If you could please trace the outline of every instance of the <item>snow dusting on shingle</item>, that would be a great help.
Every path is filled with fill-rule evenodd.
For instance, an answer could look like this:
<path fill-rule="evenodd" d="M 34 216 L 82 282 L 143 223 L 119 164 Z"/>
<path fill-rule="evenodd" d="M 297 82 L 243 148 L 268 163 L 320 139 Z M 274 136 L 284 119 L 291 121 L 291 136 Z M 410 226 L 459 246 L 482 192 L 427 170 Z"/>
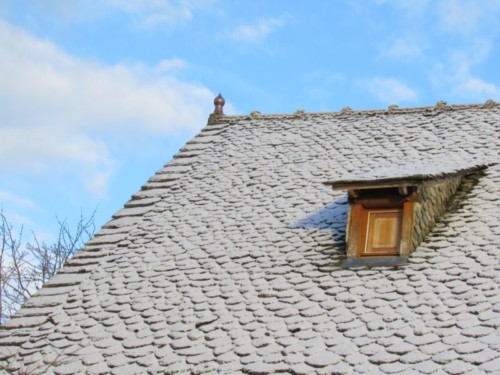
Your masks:
<path fill-rule="evenodd" d="M 500 373 L 500 235 L 500 177 L 499 156 L 500 105 L 447 106 L 443 109 L 428 108 L 308 114 L 219 117 L 217 124 L 208 125 L 147 183 L 81 251 L 0 330 L 0 359 L 2 368 L 15 373 L 99 374 L 158 373 L 174 374 L 233 373 L 265 374 L 276 373 L 309 374 L 356 373 Z M 345 228 L 347 212 L 345 193 L 333 190 L 323 183 L 355 176 L 373 177 L 448 173 L 478 165 L 489 165 L 475 186 L 440 220 L 404 266 L 384 267 L 343 269 L 339 266 L 345 257 Z"/>
<path fill-rule="evenodd" d="M 361 174 L 349 173 L 334 181 L 330 181 L 330 183 L 341 183 L 372 182 L 390 180 L 398 180 L 403 181 L 408 180 L 412 181 L 417 180 L 434 180 L 457 174 L 466 174 L 476 170 L 484 169 L 489 165 L 495 164 L 497 162 L 496 158 L 492 158 L 488 163 L 485 157 L 479 164 L 475 164 L 473 159 L 468 167 L 466 161 L 456 161 L 451 163 L 446 160 L 440 160 L 434 164 L 430 164 L 426 161 L 420 164 L 416 161 L 413 165 L 393 165 L 380 168 L 376 168 Z"/>

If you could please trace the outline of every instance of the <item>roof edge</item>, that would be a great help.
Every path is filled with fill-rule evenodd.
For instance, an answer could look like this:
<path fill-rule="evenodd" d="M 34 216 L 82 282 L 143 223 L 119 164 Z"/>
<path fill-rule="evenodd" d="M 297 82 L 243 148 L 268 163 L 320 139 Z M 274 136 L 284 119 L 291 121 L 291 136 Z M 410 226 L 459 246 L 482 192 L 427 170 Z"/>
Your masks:
<path fill-rule="evenodd" d="M 229 115 L 211 114 L 208 119 L 207 125 L 222 124 L 242 120 L 255 120 L 294 119 L 308 118 L 327 115 L 338 117 L 349 117 L 355 115 L 363 115 L 368 116 L 381 114 L 392 115 L 414 113 L 421 113 L 430 115 L 434 115 L 445 112 L 462 110 L 467 109 L 489 109 L 500 108 L 500 103 L 492 100 L 488 100 L 484 103 L 472 104 L 455 104 L 449 105 L 444 102 L 439 102 L 434 106 L 406 107 L 402 108 L 392 105 L 385 109 L 366 109 L 356 110 L 346 107 L 340 111 L 324 112 L 307 112 L 303 110 L 298 110 L 293 113 L 289 113 L 263 114 L 258 111 L 253 111 L 249 114 L 243 115 Z"/>
<path fill-rule="evenodd" d="M 479 164 L 467 167 L 456 169 L 452 171 L 445 171 L 437 173 L 419 173 L 406 175 L 385 177 L 361 178 L 356 178 L 332 180 L 324 182 L 325 185 L 329 185 L 335 190 L 356 189 L 374 187 L 396 187 L 406 185 L 417 185 L 430 180 L 442 179 L 475 173 L 483 170 L 496 163 L 490 163 L 488 164 Z"/>

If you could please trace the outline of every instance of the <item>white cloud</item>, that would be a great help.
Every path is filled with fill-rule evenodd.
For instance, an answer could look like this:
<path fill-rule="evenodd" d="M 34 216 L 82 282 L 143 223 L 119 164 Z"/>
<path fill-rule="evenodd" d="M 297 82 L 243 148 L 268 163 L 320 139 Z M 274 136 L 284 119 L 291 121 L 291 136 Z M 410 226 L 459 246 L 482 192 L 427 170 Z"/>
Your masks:
<path fill-rule="evenodd" d="M 83 182 L 85 188 L 94 195 L 99 197 L 103 196 L 107 189 L 108 183 L 113 173 L 113 168 L 106 168 L 100 171 L 90 170 L 85 171 L 79 173 L 79 176 Z"/>
<path fill-rule="evenodd" d="M 37 207 L 36 204 L 29 199 L 22 197 L 8 191 L 4 191 L 0 190 L 0 211 L 3 207 L 3 204 L 7 203 L 10 205 L 12 205 L 25 208 L 33 209 Z"/>
<path fill-rule="evenodd" d="M 422 42 L 418 41 L 415 37 L 400 37 L 392 40 L 384 46 L 381 55 L 388 58 L 392 59 L 401 60 L 412 60 L 418 58 L 422 55 Z"/>
<path fill-rule="evenodd" d="M 20 6 L 25 7 L 31 14 L 34 10 L 38 16 L 50 20 L 56 17 L 58 23 L 76 23 L 109 16 L 114 17 L 120 12 L 128 17 L 134 25 L 146 28 L 161 26 L 173 27 L 191 21 L 194 17 L 196 12 L 202 10 L 211 10 L 213 4 L 220 0 L 102 0 L 84 1 L 50 0 L 37 1 L 27 0 L 1 0 L 0 5 L 0 12 L 8 13 L 10 9 Z"/>
<path fill-rule="evenodd" d="M 498 98 L 500 95 L 500 91 L 498 87 L 491 83 L 486 82 L 479 78 L 470 75 L 460 76 L 457 83 L 453 87 L 454 93 L 464 97 L 470 97 L 486 99 L 493 98 Z"/>
<path fill-rule="evenodd" d="M 431 80 L 439 90 L 447 92 L 455 98 L 462 100 L 480 102 L 489 99 L 499 100 L 500 96 L 500 87 L 494 84 L 476 76 L 471 71 L 474 64 L 470 63 L 475 59 L 473 55 L 469 60 L 468 55 L 460 54 L 455 54 L 446 67 L 442 64 L 437 65 L 431 75 Z"/>
<path fill-rule="evenodd" d="M 387 103 L 392 104 L 398 104 L 398 103 L 416 100 L 417 96 L 416 92 L 405 84 L 401 82 L 394 78 L 375 78 L 368 81 L 367 84 L 368 90 L 379 99 Z"/>
<path fill-rule="evenodd" d="M 490 57 L 491 53 L 494 48 L 490 40 L 482 38 L 473 38 L 466 47 L 455 50 L 447 56 L 444 63 L 436 64 L 430 75 L 431 82 L 441 91 L 459 100 L 473 101 L 477 102 L 492 99 L 498 100 L 500 97 L 500 88 L 496 84 L 478 76 L 476 71 L 482 71 L 481 67 Z M 490 76 L 489 79 L 495 79 Z"/>
<path fill-rule="evenodd" d="M 427 8 L 429 4 L 430 0 L 371 0 L 377 5 L 394 5 L 406 12 L 414 16 L 417 14 L 422 14 Z M 363 4 L 366 0 L 362 0 Z"/>
<path fill-rule="evenodd" d="M 380 57 L 397 60 L 404 60 L 414 64 L 416 73 L 421 67 L 428 72 L 430 79 L 440 96 L 448 100 L 471 101 L 482 101 L 489 98 L 499 98 L 499 88 L 494 76 L 487 75 L 488 65 L 494 66 L 495 42 L 499 35 L 498 20 L 500 16 L 500 0 L 485 1 L 481 0 L 437 0 L 433 3 L 398 0 L 373 0 L 379 5 L 393 5 L 404 11 L 402 19 L 405 26 L 404 32 L 382 46 Z M 380 81 L 371 84 L 371 92 L 385 91 L 380 89 Z M 409 10 L 415 6 L 415 14 Z"/>
<path fill-rule="evenodd" d="M 180 59 L 166 59 L 159 62 L 156 67 L 156 71 L 159 72 L 168 72 L 174 70 L 179 70 L 184 69 L 187 65 L 187 64 L 184 60 Z"/>
<path fill-rule="evenodd" d="M 184 82 L 165 74 L 165 69 L 183 66 L 181 60 L 164 60 L 156 67 L 131 67 L 123 65 L 108 66 L 76 58 L 67 54 L 48 41 L 41 40 L 11 25 L 0 22 L 0 103 L 0 138 L 2 142 L 0 149 L 0 171 L 8 169 L 46 171 L 58 164 L 79 172 L 90 190 L 96 192 L 105 190 L 107 179 L 113 171 L 115 163 L 107 146 L 103 141 L 104 137 L 119 137 L 131 139 L 142 134 L 168 134 L 193 131 L 204 125 L 208 115 L 212 110 L 214 94 L 205 87 Z"/>
<path fill-rule="evenodd" d="M 436 19 L 438 27 L 447 33 L 458 34 L 465 36 L 480 32 L 484 32 L 491 35 L 499 33 L 498 24 L 498 20 L 500 16 L 500 1 L 498 0 L 394 0 L 345 0 L 361 9 L 365 9 L 367 4 L 373 4 L 377 6 L 390 6 L 400 10 L 405 18 L 405 24 L 423 26 L 423 20 L 432 20 Z"/>
<path fill-rule="evenodd" d="M 12 225 L 13 233 L 15 237 L 18 237 L 22 229 L 22 234 L 23 234 L 22 238 L 26 240 L 27 236 L 30 241 L 32 237 L 27 229 L 31 230 L 36 227 L 36 224 L 32 218 L 15 211 L 11 211 L 6 209 L 3 213 L 9 224 Z M 45 236 L 47 233 L 41 233 Z"/>
<path fill-rule="evenodd" d="M 484 38 L 474 38 L 467 43 L 467 45 L 460 50 L 455 51 L 452 55 L 453 60 L 456 65 L 460 65 L 465 62 L 469 65 L 474 65 L 483 63 L 484 61 L 488 59 L 493 49 L 493 45 L 492 41 Z"/>
<path fill-rule="evenodd" d="M 239 26 L 236 30 L 231 33 L 231 38 L 239 41 L 250 42 L 258 42 L 262 40 L 269 35 L 281 27 L 284 26 L 285 22 L 283 18 L 270 17 L 272 18 L 261 19 L 251 24 L 243 25 Z"/>
<path fill-rule="evenodd" d="M 163 24 L 171 24 L 191 20 L 193 17 L 193 11 L 199 8 L 207 7 L 215 1 L 213 0 L 100 0 L 103 4 L 120 9 L 132 15 L 137 19 L 139 24 L 145 27 L 154 27 Z"/>
<path fill-rule="evenodd" d="M 344 0 L 347 4 L 359 11 L 365 11 L 369 6 L 384 7 L 394 7 L 404 12 L 407 16 L 411 16 L 413 18 L 423 15 L 428 8 L 431 3 L 431 0 Z"/>
<path fill-rule="evenodd" d="M 438 11 L 440 24 L 446 31 L 461 34 L 470 34 L 482 29 L 490 33 L 498 33 L 498 20 L 500 16 L 500 1 L 496 0 L 491 0 L 487 1 L 481 0 L 442 0 L 439 4 Z"/>

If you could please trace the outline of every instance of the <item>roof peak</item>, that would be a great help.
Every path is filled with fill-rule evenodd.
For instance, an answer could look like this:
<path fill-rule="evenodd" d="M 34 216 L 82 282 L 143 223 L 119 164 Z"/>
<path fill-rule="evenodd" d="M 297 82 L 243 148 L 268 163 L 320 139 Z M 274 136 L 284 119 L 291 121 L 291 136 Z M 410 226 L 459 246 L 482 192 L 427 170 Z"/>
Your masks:
<path fill-rule="evenodd" d="M 293 113 L 276 113 L 264 114 L 259 111 L 253 111 L 249 114 L 230 115 L 218 116 L 216 123 L 224 123 L 236 119 L 277 119 L 275 118 L 291 119 L 305 117 L 311 117 L 327 115 L 342 117 L 349 117 L 359 115 L 383 114 L 392 115 L 412 113 L 427 113 L 429 114 L 468 109 L 491 109 L 500 107 L 500 103 L 490 99 L 483 103 L 473 104 L 449 104 L 445 101 L 439 101 L 433 106 L 405 107 L 400 107 L 394 104 L 382 109 L 353 109 L 350 107 L 343 107 L 340 111 L 308 112 L 302 109 L 298 110 Z"/>

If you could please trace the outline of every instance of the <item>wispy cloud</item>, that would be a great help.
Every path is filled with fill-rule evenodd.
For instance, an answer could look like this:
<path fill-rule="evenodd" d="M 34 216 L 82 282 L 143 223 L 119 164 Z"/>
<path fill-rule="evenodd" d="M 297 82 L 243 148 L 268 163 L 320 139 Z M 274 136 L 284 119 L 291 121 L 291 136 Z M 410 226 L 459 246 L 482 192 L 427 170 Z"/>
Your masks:
<path fill-rule="evenodd" d="M 461 97 L 476 98 L 481 97 L 484 99 L 489 99 L 493 98 L 498 100 L 500 96 L 500 90 L 495 84 L 487 82 L 477 77 L 475 77 L 469 74 L 464 74 L 466 75 L 459 76 L 452 88 L 454 93 Z"/>
<path fill-rule="evenodd" d="M 438 7 L 438 12 L 440 24 L 443 29 L 449 32 L 456 33 L 464 35 L 474 33 L 480 30 L 488 31 L 488 33 L 494 33 L 498 34 L 498 20 L 500 16 L 500 1 L 496 0 L 489 1 L 477 0 L 441 0 Z"/>
<path fill-rule="evenodd" d="M 495 83 L 489 82 L 488 77 L 481 77 L 482 66 L 492 59 L 491 54 L 499 34 L 498 21 L 500 17 L 500 1 L 496 0 L 491 1 L 471 0 L 441 0 L 437 9 L 439 26 L 444 32 L 459 37 L 460 42 L 448 47 L 448 51 L 435 66 L 430 74 L 431 80 L 437 89 L 458 100 L 476 101 L 490 99 L 498 99 L 500 95 L 500 89 Z"/>
<path fill-rule="evenodd" d="M 10 205 L 26 208 L 32 209 L 37 207 L 36 204 L 29 199 L 22 197 L 19 196 L 13 193 L 8 191 L 4 191 L 0 190 L 0 209 L 2 209 L 4 204 L 8 203 Z"/>
<path fill-rule="evenodd" d="M 474 49 L 475 53 L 467 53 L 464 51 L 456 51 L 449 59 L 446 64 L 441 63 L 436 65 L 431 74 L 431 80 L 438 90 L 447 92 L 450 95 L 460 100 L 480 100 L 493 99 L 498 100 L 500 97 L 500 87 L 474 74 L 474 67 L 482 62 L 488 55 L 488 47 L 484 45 L 482 50 L 479 44 L 478 47 Z"/>
<path fill-rule="evenodd" d="M 481 77 L 480 73 L 484 64 L 491 59 L 494 48 L 493 42 L 487 38 L 478 38 L 469 38 L 468 43 L 454 49 L 443 57 L 443 60 L 434 65 L 429 75 L 430 79 L 434 86 L 438 91 L 443 92 L 451 99 L 480 101 L 488 99 L 493 99 L 498 100 L 500 97 L 500 87 L 494 83 L 488 81 L 495 77 Z"/>
<path fill-rule="evenodd" d="M 389 42 L 384 44 L 381 53 L 381 57 L 397 60 L 401 60 L 410 61 L 417 58 L 421 57 L 423 48 L 423 42 L 418 40 L 413 35 L 408 37 L 399 37 L 389 41 Z"/>
<path fill-rule="evenodd" d="M 39 39 L 18 28 L 0 22 L 0 86 L 0 96 L 2 103 L 0 114 L 0 137 L 2 144 L 0 151 L 0 171 L 10 169 L 50 170 L 56 164 L 77 172 L 90 190 L 96 193 L 104 191 L 115 164 L 108 146 L 102 139 L 117 137 L 132 139 L 139 134 L 171 134 L 185 131 L 192 132 L 206 121 L 206 116 L 212 109 L 213 94 L 205 87 L 181 81 L 168 75 L 165 69 L 182 65 L 181 61 L 162 61 L 158 66 L 137 68 L 124 65 L 108 66 L 76 58 L 64 52 L 50 42 Z"/>
<path fill-rule="evenodd" d="M 384 102 L 391 104 L 399 104 L 397 103 L 412 101 L 417 99 L 417 93 L 407 85 L 394 78 L 373 78 L 367 82 L 367 87 L 370 92 L 376 97 Z"/>
<path fill-rule="evenodd" d="M 30 216 L 41 208 L 30 199 L 19 195 L 10 191 L 4 190 L 0 190 L 0 213 L 6 217 L 9 224 L 13 225 L 14 234 L 18 235 L 20 230 L 27 227 L 31 229 L 33 228 L 35 224 Z"/>
<path fill-rule="evenodd" d="M 271 17 L 269 18 L 261 19 L 253 23 L 249 24 L 241 25 L 232 32 L 230 37 L 233 39 L 244 42 L 260 42 L 270 34 L 274 32 L 285 25 L 285 21 L 284 18 Z"/>
<path fill-rule="evenodd" d="M 134 16 L 140 25 L 147 27 L 154 27 L 163 24 L 173 24 L 193 19 L 193 12 L 197 9 L 207 7 L 216 1 L 214 0 L 100 0 L 104 4 L 121 10 Z"/>
<path fill-rule="evenodd" d="M 494 82 L 493 77 L 484 76 L 485 66 L 494 64 L 492 53 L 495 49 L 496 40 L 500 34 L 498 23 L 500 16 L 500 1 L 464 0 L 437 0 L 433 3 L 428 1 L 371 0 L 379 6 L 392 5 L 400 9 L 401 23 L 404 27 L 404 34 L 395 32 L 396 37 L 383 42 L 380 57 L 385 59 L 405 61 L 413 65 L 416 73 L 420 70 L 428 77 L 439 95 L 449 100 L 476 101 L 499 97 L 499 88 Z M 369 86 L 371 92 L 380 98 L 389 101 L 387 94 L 378 94 L 386 92 L 400 93 L 403 98 L 411 99 L 416 97 L 414 91 L 395 82 L 374 80 Z"/>
<path fill-rule="evenodd" d="M 179 59 L 175 58 L 177 59 L 165 59 L 159 62 L 156 66 L 156 71 L 161 72 L 170 72 L 174 70 L 178 70 L 183 69 L 187 66 L 187 64 L 185 60 Z"/>
<path fill-rule="evenodd" d="M 409 15 L 417 16 L 423 14 L 431 3 L 431 0 L 410 0 L 412 1 L 404 0 L 344 0 L 349 4 L 356 7 L 361 8 L 366 8 L 367 5 L 386 6 L 391 6 L 396 7 L 400 9 Z"/>

